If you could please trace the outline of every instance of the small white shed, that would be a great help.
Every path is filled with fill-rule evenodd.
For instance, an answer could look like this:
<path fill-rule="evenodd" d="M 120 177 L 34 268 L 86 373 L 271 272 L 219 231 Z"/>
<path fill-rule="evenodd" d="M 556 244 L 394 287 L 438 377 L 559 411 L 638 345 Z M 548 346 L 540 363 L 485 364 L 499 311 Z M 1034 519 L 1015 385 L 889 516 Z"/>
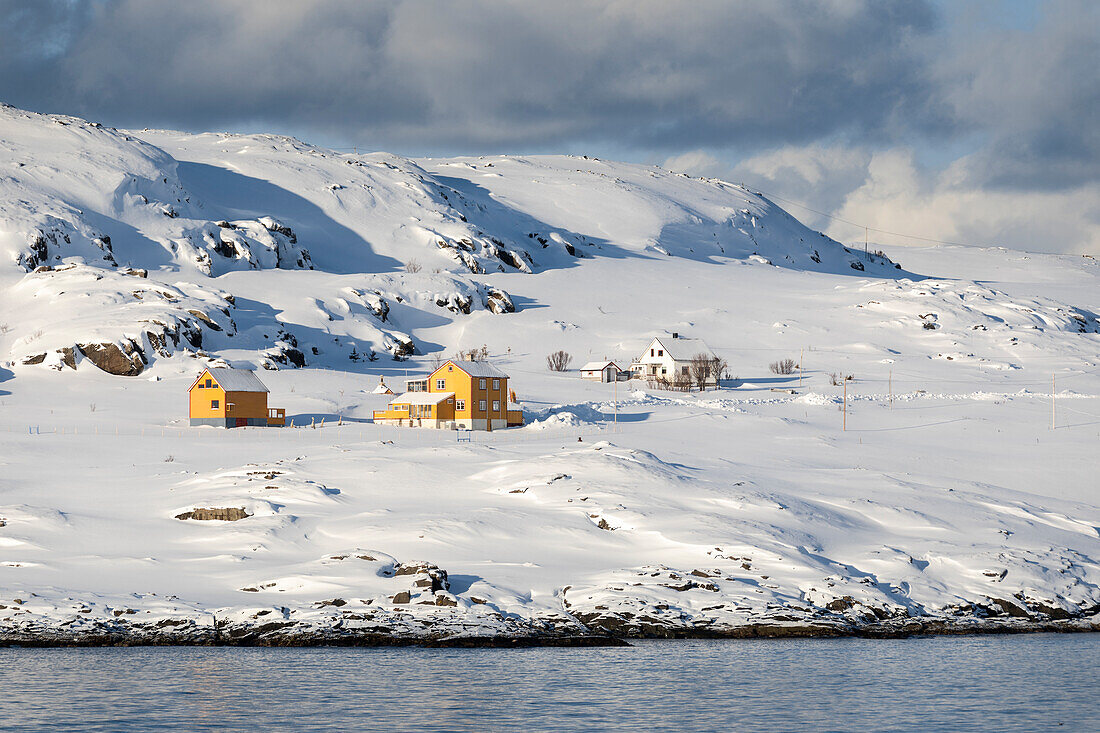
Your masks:
<path fill-rule="evenodd" d="M 583 379 L 608 383 L 617 381 L 621 370 L 613 361 L 598 361 L 587 363 L 581 367 L 580 372 Z"/>

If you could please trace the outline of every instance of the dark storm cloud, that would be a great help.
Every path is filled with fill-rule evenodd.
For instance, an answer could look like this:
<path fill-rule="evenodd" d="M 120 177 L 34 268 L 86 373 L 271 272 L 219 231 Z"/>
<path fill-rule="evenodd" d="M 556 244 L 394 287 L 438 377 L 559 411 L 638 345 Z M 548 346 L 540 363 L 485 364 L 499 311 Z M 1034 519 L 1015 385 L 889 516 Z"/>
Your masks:
<path fill-rule="evenodd" d="M 54 57 L 5 45 L 0 62 L 4 80 L 0 92 L 9 102 L 38 109 L 75 112 L 123 124 L 159 124 L 203 128 L 262 122 L 396 144 L 439 144 L 477 149 L 607 140 L 641 147 L 671 149 L 687 146 L 804 141 L 846 130 L 877 136 L 915 118 L 934 119 L 915 41 L 932 29 L 933 14 L 923 2 L 873 0 L 758 2 L 496 2 L 474 1 L 366 3 L 352 0 L 315 3 L 188 0 L 180 3 L 115 0 L 92 2 L 5 5 L 8 33 L 44 45 L 67 37 L 67 53 Z M 75 37 L 52 29 L 72 25 L 61 9 L 88 16 Z M 30 63 L 38 80 L 28 85 L 10 70 Z"/>
<path fill-rule="evenodd" d="M 1091 0 L 1051 3 L 1035 30 L 979 29 L 964 39 L 943 28 L 932 0 L 618 1 L 513 2 L 484 0 L 388 1 L 192 0 L 170 3 L 147 0 L 0 0 L 0 99 L 31 109 L 79 114 L 116 125 L 288 131 L 405 152 L 606 149 L 649 155 L 707 148 L 745 151 L 832 140 L 857 141 L 861 146 L 933 146 L 963 139 L 983 141 L 972 169 L 988 185 L 1068 186 L 1099 177 L 1097 11 Z"/>
<path fill-rule="evenodd" d="M 976 184 L 1010 188 L 1055 189 L 1100 180 L 1100 4 L 1092 0 L 1064 0 L 1046 4 L 1036 29 L 978 29 L 963 42 L 951 43 L 933 67 L 933 76 L 959 128 L 984 131 L 989 138 L 972 163 Z"/>

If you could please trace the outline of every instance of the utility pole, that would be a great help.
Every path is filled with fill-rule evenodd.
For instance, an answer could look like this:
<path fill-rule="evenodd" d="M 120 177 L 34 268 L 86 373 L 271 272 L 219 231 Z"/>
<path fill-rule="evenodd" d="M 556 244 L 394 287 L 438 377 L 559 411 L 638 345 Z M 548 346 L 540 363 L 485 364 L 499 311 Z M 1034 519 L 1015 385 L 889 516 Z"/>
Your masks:
<path fill-rule="evenodd" d="M 865 257 L 869 262 L 868 245 L 868 229 L 865 225 Z"/>
<path fill-rule="evenodd" d="M 846 386 L 847 380 L 846 376 L 842 374 L 843 394 L 843 407 L 842 430 L 846 432 Z"/>
<path fill-rule="evenodd" d="M 799 372 L 799 389 L 803 388 L 802 387 L 802 376 L 803 368 L 802 364 L 804 356 L 804 348 L 800 349 Z"/>

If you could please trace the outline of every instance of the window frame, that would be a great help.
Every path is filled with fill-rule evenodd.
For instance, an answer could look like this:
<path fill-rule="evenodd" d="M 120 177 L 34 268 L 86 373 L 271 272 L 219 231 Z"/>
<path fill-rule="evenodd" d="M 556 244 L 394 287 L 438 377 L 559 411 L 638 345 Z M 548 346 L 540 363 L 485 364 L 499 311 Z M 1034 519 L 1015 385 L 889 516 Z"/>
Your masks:
<path fill-rule="evenodd" d="M 487 401 L 485 400 L 479 400 L 479 404 L 478 402 L 479 407 L 479 411 L 483 412 L 487 412 Z"/>
<path fill-rule="evenodd" d="M 495 400 L 492 402 L 493 406 L 493 412 L 498 413 L 502 410 L 501 409 L 500 407 L 501 403 L 499 400 Z"/>
<path fill-rule="evenodd" d="M 207 378 L 204 382 L 204 387 L 210 389 L 208 388 L 213 388 L 213 381 L 211 378 Z"/>
<path fill-rule="evenodd" d="M 487 380 L 484 378 L 479 378 L 479 389 L 482 390 L 486 390 L 487 388 Z"/>
<path fill-rule="evenodd" d="M 436 378 L 436 389 L 441 391 L 445 391 L 446 387 L 446 380 Z"/>
<path fill-rule="evenodd" d="M 456 403 L 455 408 L 456 412 L 465 411 L 465 399 L 456 399 Z"/>
<path fill-rule="evenodd" d="M 212 399 L 211 402 L 210 409 L 215 410 L 221 409 L 220 404 L 220 399 Z"/>

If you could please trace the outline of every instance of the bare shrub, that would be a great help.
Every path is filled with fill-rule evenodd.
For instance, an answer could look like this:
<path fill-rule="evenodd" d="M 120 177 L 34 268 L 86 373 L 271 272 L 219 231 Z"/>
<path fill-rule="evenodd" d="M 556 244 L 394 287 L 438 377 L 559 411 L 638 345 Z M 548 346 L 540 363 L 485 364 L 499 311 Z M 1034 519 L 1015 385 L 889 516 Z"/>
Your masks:
<path fill-rule="evenodd" d="M 547 356 L 547 365 L 549 370 L 559 372 L 565 372 L 572 361 L 572 356 L 563 350 L 559 350 Z"/>
<path fill-rule="evenodd" d="M 418 273 L 423 269 L 421 263 L 417 260 L 414 259 L 407 262 L 404 268 L 407 273 Z"/>
<path fill-rule="evenodd" d="M 789 358 L 785 358 L 769 364 L 769 367 L 772 373 L 780 375 L 789 375 L 793 373 L 796 367 L 796 364 L 794 360 Z"/>
<path fill-rule="evenodd" d="M 6 323 L 2 323 L 1 325 L 0 323 L 0 334 L 5 334 L 10 330 L 10 326 Z"/>
<path fill-rule="evenodd" d="M 690 391 L 693 384 L 692 375 L 686 374 L 682 373 L 675 374 L 669 388 L 675 391 L 688 392 Z"/>
<path fill-rule="evenodd" d="M 934 323 L 926 320 L 923 324 L 923 329 L 928 330 L 935 330 L 938 326 Z"/>
<path fill-rule="evenodd" d="M 174 455 L 170 454 L 165 457 L 164 462 L 169 463 L 174 462 L 175 460 Z"/>
<path fill-rule="evenodd" d="M 712 383 L 716 385 L 722 374 L 726 369 L 727 365 L 725 361 L 714 355 L 701 352 L 692 356 L 690 364 L 690 378 L 701 391 L 705 390 L 707 385 Z"/>
<path fill-rule="evenodd" d="M 96 403 L 90 403 L 89 406 L 90 412 L 94 413 L 96 411 L 97 407 Z"/>
<path fill-rule="evenodd" d="M 476 347 L 466 350 L 459 350 L 455 358 L 458 360 L 479 361 L 484 361 L 488 359 L 489 355 L 489 350 L 486 344 L 480 347 Z"/>
<path fill-rule="evenodd" d="M 850 374 L 846 375 L 842 373 L 837 373 L 835 372 L 830 374 L 830 384 L 833 386 L 840 386 L 844 382 L 853 380 L 854 376 Z"/>

